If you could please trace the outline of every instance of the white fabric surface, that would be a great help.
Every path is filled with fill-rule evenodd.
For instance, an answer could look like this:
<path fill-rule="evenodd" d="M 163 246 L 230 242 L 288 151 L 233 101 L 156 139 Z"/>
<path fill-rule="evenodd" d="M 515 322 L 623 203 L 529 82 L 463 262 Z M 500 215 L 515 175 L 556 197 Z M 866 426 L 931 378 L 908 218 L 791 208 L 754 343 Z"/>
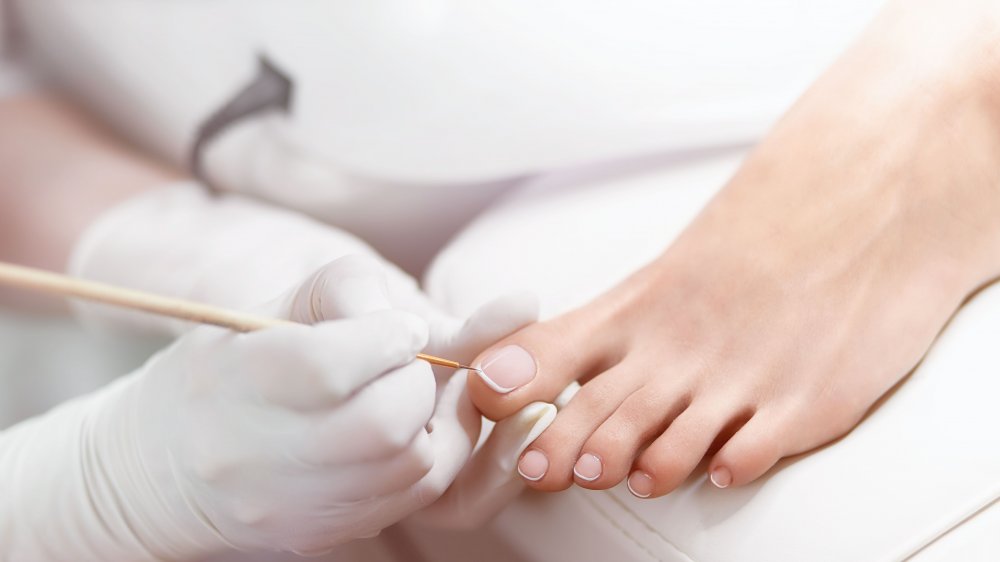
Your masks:
<path fill-rule="evenodd" d="M 1000 412 L 996 405 L 1000 382 L 995 370 L 1000 361 L 1000 288 L 999 284 L 982 292 L 957 315 L 918 370 L 847 437 L 821 450 L 786 461 L 755 484 L 740 489 L 718 490 L 699 472 L 681 488 L 661 500 L 635 500 L 622 486 L 605 493 L 574 488 L 563 494 L 526 496 L 502 514 L 492 528 L 530 560 L 633 559 L 641 560 L 756 561 L 946 559 L 949 553 L 962 553 L 961 560 L 1000 560 L 995 522 L 1000 505 Z M 425 282 L 432 297 L 458 315 L 486 299 L 514 288 L 531 287 L 541 294 L 543 319 L 583 303 L 659 253 L 728 178 L 742 156 L 736 153 L 703 156 L 687 163 L 639 163 L 631 169 L 556 176 L 526 186 L 472 224 L 438 257 Z"/>

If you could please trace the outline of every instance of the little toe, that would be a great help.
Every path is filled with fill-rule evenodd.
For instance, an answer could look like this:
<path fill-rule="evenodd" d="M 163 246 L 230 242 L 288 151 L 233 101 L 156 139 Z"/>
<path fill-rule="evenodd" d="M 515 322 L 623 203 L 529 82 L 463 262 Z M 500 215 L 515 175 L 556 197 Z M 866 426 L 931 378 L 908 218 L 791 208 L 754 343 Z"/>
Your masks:
<path fill-rule="evenodd" d="M 614 365 L 603 349 L 585 343 L 585 334 L 569 323 L 557 320 L 528 326 L 493 346 L 478 357 L 472 364 L 480 370 L 469 372 L 468 390 L 471 400 L 487 418 L 498 420 L 507 417 L 534 401 L 550 402 L 572 382 Z"/>
<path fill-rule="evenodd" d="M 679 386 L 645 385 L 629 395 L 613 414 L 598 427 L 582 447 L 578 465 L 583 464 L 580 470 L 575 470 L 576 482 L 579 486 L 590 489 L 608 489 L 618 484 L 626 478 L 640 448 L 662 433 L 688 404 L 687 389 Z M 601 471 L 595 479 L 593 472 L 583 472 L 585 468 L 593 462 L 592 458 L 601 459 Z"/>
<path fill-rule="evenodd" d="M 660 437 L 655 440 L 636 460 L 634 469 L 628 478 L 629 490 L 639 498 L 658 497 L 667 494 L 682 484 L 701 461 L 717 436 L 729 423 L 735 410 L 719 406 L 705 406 L 706 400 L 695 399 L 695 403 L 677 417 Z"/>
<path fill-rule="evenodd" d="M 530 487 L 543 491 L 559 491 L 568 488 L 576 478 L 599 479 L 603 470 L 602 459 L 592 455 L 581 460 L 580 455 L 581 448 L 597 427 L 612 414 L 639 383 L 622 376 L 618 369 L 601 374 L 582 387 L 546 430 L 529 448 L 519 463 L 519 471 Z"/>

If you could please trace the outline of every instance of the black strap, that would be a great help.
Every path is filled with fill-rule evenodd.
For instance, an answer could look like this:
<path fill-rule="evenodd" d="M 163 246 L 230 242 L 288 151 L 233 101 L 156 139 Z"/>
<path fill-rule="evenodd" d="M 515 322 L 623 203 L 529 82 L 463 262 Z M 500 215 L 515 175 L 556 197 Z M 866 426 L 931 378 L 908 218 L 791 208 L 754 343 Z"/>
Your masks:
<path fill-rule="evenodd" d="M 264 56 L 260 56 L 257 74 L 253 80 L 239 91 L 227 102 L 209 117 L 199 127 L 189 157 L 192 172 L 212 193 L 217 192 L 207 177 L 204 169 L 203 154 L 207 145 L 232 125 L 244 119 L 274 110 L 286 113 L 290 110 L 292 95 L 292 83 L 289 77 Z"/>

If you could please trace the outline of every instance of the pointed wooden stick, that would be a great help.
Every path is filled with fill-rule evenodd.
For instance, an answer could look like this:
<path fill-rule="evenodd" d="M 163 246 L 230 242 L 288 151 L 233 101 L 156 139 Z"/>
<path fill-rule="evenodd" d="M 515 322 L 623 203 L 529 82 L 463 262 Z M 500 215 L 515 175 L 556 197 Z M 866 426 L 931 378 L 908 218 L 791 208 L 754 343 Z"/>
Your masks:
<path fill-rule="evenodd" d="M 250 332 L 273 327 L 296 324 L 290 321 L 252 314 L 170 297 L 162 296 L 107 284 L 81 279 L 33 268 L 0 262 L 0 284 L 21 289 L 82 299 L 194 322 L 213 325 L 241 332 Z M 433 364 L 453 368 L 476 370 L 458 362 L 422 353 L 415 357 Z"/>

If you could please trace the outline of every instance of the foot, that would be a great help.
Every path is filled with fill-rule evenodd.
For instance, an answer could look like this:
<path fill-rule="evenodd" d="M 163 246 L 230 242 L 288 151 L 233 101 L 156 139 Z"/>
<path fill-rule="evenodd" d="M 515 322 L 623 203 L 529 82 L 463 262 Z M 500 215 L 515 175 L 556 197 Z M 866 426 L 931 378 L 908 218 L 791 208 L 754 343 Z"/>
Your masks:
<path fill-rule="evenodd" d="M 519 472 L 536 490 L 557 491 L 573 485 L 606 490 L 626 479 L 633 494 L 644 498 L 665 495 L 683 482 L 707 455 L 710 480 L 720 488 L 746 484 L 760 477 L 780 459 L 821 446 L 852 430 L 876 401 L 917 365 L 939 332 L 967 296 L 1000 271 L 1000 125 L 981 99 L 898 70 L 878 49 L 861 43 L 823 77 L 763 142 L 729 184 L 661 257 L 588 305 L 554 319 L 525 328 L 485 351 L 477 361 L 483 372 L 470 374 L 469 393 L 487 418 L 502 419 L 534 401 L 552 401 L 573 380 L 584 386 L 520 459 Z M 918 84 L 919 96 L 900 91 L 899 84 Z"/>

